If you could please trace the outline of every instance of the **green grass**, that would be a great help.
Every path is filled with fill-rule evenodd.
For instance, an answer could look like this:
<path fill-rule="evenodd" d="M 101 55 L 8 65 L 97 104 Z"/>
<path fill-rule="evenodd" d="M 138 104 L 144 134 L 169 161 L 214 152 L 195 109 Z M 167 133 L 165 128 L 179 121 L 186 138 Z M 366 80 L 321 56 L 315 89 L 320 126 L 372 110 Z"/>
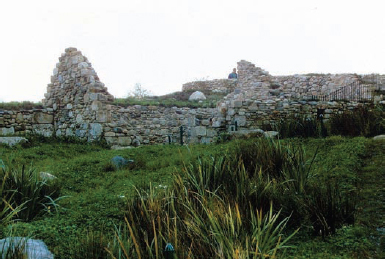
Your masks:
<path fill-rule="evenodd" d="M 33 102 L 28 101 L 24 101 L 22 102 L 0 102 L 0 110 L 10 110 L 14 111 L 25 110 L 39 109 L 43 109 L 42 103 L 40 102 L 35 103 Z"/>
<path fill-rule="evenodd" d="M 188 98 L 195 91 L 191 91 L 177 92 L 162 96 L 147 96 L 143 98 L 136 98 L 132 97 L 122 98 L 118 98 L 114 100 L 113 104 L 125 107 L 135 105 L 151 106 L 170 107 L 178 107 L 201 108 L 215 108 L 218 101 L 222 100 L 225 94 L 218 93 L 214 93 L 208 90 L 202 90 L 206 96 L 206 100 L 198 101 L 189 101 Z"/>
<path fill-rule="evenodd" d="M 285 244 L 297 248 L 287 250 L 283 258 L 367 258 L 376 254 L 376 247 L 368 236 L 375 233 L 375 226 L 379 226 L 384 215 L 374 197 L 381 194 L 375 181 L 371 182 L 372 186 L 364 183 L 375 177 L 379 178 L 384 167 L 382 158 L 385 153 L 384 144 L 374 144 L 366 138 L 329 137 L 325 139 L 286 139 L 278 143 L 259 142 L 255 139 L 232 141 L 224 144 L 183 146 L 173 145 L 161 145 L 122 150 L 110 150 L 98 145 L 57 142 L 43 143 L 35 142 L 26 147 L 17 146 L 13 148 L 0 147 L 0 155 L 5 165 L 31 166 L 37 171 L 49 172 L 58 177 L 62 195 L 67 197 L 57 202 L 61 206 L 57 214 L 44 213 L 30 222 L 22 221 L 1 226 L 1 239 L 11 232 L 15 235 L 30 236 L 43 239 L 57 258 L 87 258 L 82 251 L 95 256 L 99 253 L 106 255 L 102 248 L 107 247 L 115 256 L 126 249 L 127 253 L 138 254 L 134 238 L 141 247 L 142 258 L 149 256 L 163 258 L 161 254 L 166 242 L 172 242 L 179 256 L 207 249 L 207 255 L 220 251 L 230 254 L 235 251 L 246 256 L 248 249 L 245 242 L 255 249 L 256 243 L 252 243 L 252 234 L 245 231 L 257 225 L 259 207 L 250 210 L 246 203 L 265 204 L 262 209 L 263 216 L 272 218 L 280 212 L 275 224 L 288 219 L 280 233 L 287 237 L 299 227 L 299 232 Z M 319 192 L 328 191 L 324 184 L 331 179 L 338 184 L 338 193 L 342 195 L 359 195 L 354 217 L 354 225 L 345 220 L 335 226 L 335 233 L 324 233 L 323 237 L 314 229 L 312 215 L 323 215 L 322 203 L 315 203 L 309 197 L 314 194 L 305 188 L 306 196 L 294 195 L 292 191 L 301 192 L 301 186 L 318 187 Z M 293 156 L 300 159 L 290 166 L 304 166 L 305 181 L 300 185 L 301 179 L 280 182 L 280 178 L 296 179 L 294 175 L 285 176 L 285 171 L 290 164 L 280 167 L 278 157 L 273 162 L 258 153 L 258 146 L 265 150 L 278 150 L 277 156 Z M 131 166 L 118 170 L 111 168 L 110 161 L 116 154 L 135 161 Z M 373 221 L 373 208 L 382 213 L 382 218 Z M 311 210 L 306 210 L 305 201 L 318 205 Z M 269 217 L 270 200 L 274 200 L 272 213 Z M 147 210 L 150 216 L 144 217 L 138 212 Z M 124 218 L 128 216 L 132 235 Z M 230 160 L 221 160 L 224 154 L 228 154 Z M 245 240 L 240 243 L 230 241 L 238 239 Z M 228 250 L 218 249 L 225 244 Z M 142 224 L 132 224 L 137 220 L 141 220 Z M 145 207 L 133 201 L 146 203 Z M 243 167 L 248 160 L 252 164 Z M 312 171 L 307 177 L 307 169 Z M 187 204 L 192 204 L 187 211 Z M 123 240 L 121 245 L 118 237 Z M 249 183 L 259 183 L 254 186 Z M 275 251 L 282 256 L 282 252 Z"/>

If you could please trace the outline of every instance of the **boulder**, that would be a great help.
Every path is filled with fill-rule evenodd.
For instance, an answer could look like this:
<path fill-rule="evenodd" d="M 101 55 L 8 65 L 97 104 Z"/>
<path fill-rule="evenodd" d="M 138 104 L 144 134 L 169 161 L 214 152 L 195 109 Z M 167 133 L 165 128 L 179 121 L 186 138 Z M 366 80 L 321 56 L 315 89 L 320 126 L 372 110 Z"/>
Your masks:
<path fill-rule="evenodd" d="M 58 178 L 50 173 L 46 172 L 40 172 L 39 174 L 41 179 L 43 180 L 50 181 L 57 179 Z"/>
<path fill-rule="evenodd" d="M 379 135 L 377 136 L 376 136 L 372 139 L 375 140 L 385 140 L 385 135 Z"/>
<path fill-rule="evenodd" d="M 54 255 L 50 252 L 45 244 L 42 240 L 29 239 L 24 237 L 9 237 L 0 240 L 0 250 L 3 258 L 12 258 L 12 255 L 16 249 L 20 249 L 24 251 L 26 257 L 22 258 L 33 259 L 53 259 Z"/>
<path fill-rule="evenodd" d="M 0 137 L 0 144 L 5 144 L 11 147 L 20 143 L 24 143 L 29 141 L 26 138 L 22 137 Z"/>
<path fill-rule="evenodd" d="M 279 134 L 279 132 L 275 131 L 265 131 L 264 134 L 266 138 L 277 138 Z"/>
<path fill-rule="evenodd" d="M 190 95 L 189 100 L 190 101 L 205 100 L 206 100 L 206 98 L 204 94 L 205 93 L 203 93 L 199 91 L 196 91 Z"/>
<path fill-rule="evenodd" d="M 89 135 L 89 139 L 91 140 L 95 140 L 99 139 L 99 138 L 102 134 L 103 130 L 103 126 L 101 124 L 97 123 L 90 123 Z"/>
<path fill-rule="evenodd" d="M 118 170 L 124 167 L 130 163 L 131 163 L 135 162 L 132 160 L 128 160 L 120 156 L 116 156 L 111 159 L 111 161 L 112 165 Z"/>
<path fill-rule="evenodd" d="M 53 115 L 41 112 L 36 112 L 38 113 L 35 113 L 33 118 L 33 122 L 39 124 L 49 124 L 53 123 Z"/>
<path fill-rule="evenodd" d="M 110 147 L 112 148 L 110 149 L 115 150 L 130 149 L 134 147 L 130 146 L 124 146 L 114 145 Z"/>
<path fill-rule="evenodd" d="M 0 134 L 5 135 L 11 135 L 15 133 L 15 131 L 14 127 L 10 127 L 10 128 L 3 127 L 2 129 L 1 127 L 1 132 Z"/>

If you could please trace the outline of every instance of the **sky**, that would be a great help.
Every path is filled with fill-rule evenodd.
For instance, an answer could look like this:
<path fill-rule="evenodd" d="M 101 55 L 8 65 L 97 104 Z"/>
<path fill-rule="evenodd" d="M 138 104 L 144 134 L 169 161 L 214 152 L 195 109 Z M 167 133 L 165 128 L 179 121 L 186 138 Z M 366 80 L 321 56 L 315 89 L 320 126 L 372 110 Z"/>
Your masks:
<path fill-rule="evenodd" d="M 287 75 L 309 73 L 354 73 L 363 74 L 376 73 L 385 74 L 385 0 L 232 0 L 111 0 L 107 1 L 91 0 L 17 0 L 19 1 L 0 1 L 0 51 L 0 102 L 21 101 L 41 102 L 58 59 L 67 47 L 75 47 L 85 55 L 111 94 L 118 98 L 126 97 L 137 83 L 157 96 L 181 90 L 184 83 L 197 80 L 226 78 L 240 59 L 249 61 L 274 75 Z"/>

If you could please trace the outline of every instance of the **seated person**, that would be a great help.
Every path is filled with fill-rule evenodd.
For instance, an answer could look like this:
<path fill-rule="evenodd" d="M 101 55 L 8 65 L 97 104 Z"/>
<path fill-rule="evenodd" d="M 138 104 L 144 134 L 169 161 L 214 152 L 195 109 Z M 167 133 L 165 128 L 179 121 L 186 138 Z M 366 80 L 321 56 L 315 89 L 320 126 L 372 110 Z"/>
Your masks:
<path fill-rule="evenodd" d="M 236 72 L 236 68 L 234 68 L 232 73 L 229 74 L 228 79 L 237 79 L 238 77 L 237 73 Z"/>

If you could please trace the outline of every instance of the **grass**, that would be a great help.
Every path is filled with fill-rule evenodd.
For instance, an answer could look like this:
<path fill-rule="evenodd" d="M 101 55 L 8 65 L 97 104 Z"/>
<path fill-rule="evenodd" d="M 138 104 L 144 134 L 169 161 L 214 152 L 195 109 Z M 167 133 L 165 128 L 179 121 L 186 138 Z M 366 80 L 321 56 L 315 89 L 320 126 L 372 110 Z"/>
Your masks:
<path fill-rule="evenodd" d="M 122 98 L 118 98 L 114 100 L 113 104 L 125 107 L 135 105 L 151 106 L 170 107 L 178 107 L 201 108 L 215 108 L 218 101 L 220 101 L 226 95 L 219 93 L 214 93 L 208 90 L 202 90 L 205 95 L 207 99 L 200 101 L 189 101 L 188 98 L 195 91 L 191 91 L 177 92 L 162 96 L 147 96 L 143 98 L 136 98 L 132 97 Z"/>
<path fill-rule="evenodd" d="M 300 115 L 293 115 L 283 119 L 281 119 L 272 125 L 267 126 L 279 132 L 281 138 L 289 138 L 300 137 L 304 138 L 313 137 L 319 137 L 334 136 L 338 135 L 352 137 L 360 136 L 371 137 L 382 134 L 385 130 L 385 107 L 382 103 L 375 105 L 371 105 L 359 106 L 352 110 L 346 110 L 340 113 L 332 114 L 328 120 L 324 119 L 316 119 L 315 117 L 311 117 Z"/>
<path fill-rule="evenodd" d="M 57 212 L 58 206 L 57 201 L 62 197 L 59 197 L 60 193 L 60 188 L 56 180 L 45 178 L 33 169 L 22 166 L 21 168 L 17 168 L 5 167 L 0 175 L 3 181 L 2 184 L 2 195 L 4 203 L 1 209 L 4 211 L 5 208 L 11 209 L 12 205 L 15 207 L 20 209 L 16 210 L 12 208 L 13 211 L 17 211 L 17 218 L 26 221 L 30 221 L 46 212 L 49 213 Z"/>
<path fill-rule="evenodd" d="M 343 113 L 332 116 L 329 123 L 330 125 L 330 134 L 334 135 L 355 136 L 363 136 L 370 137 L 381 134 L 385 131 L 385 105 L 377 105 L 375 106 L 365 106 L 359 107 L 353 111 L 344 111 Z"/>
<path fill-rule="evenodd" d="M 26 101 L 22 101 L 24 102 L 1 102 L 0 105 L 0 110 L 10 110 L 14 111 L 25 110 L 39 109 L 43 109 L 43 106 L 41 102 L 33 103 L 35 102 Z"/>
<path fill-rule="evenodd" d="M 47 143 L 34 142 L 28 146 L 0 147 L 1 158 L 5 165 L 30 165 L 37 172 L 50 172 L 58 177 L 61 195 L 68 197 L 57 202 L 61 208 L 55 214 L 42 214 L 28 222 L 24 220 L 3 225 L 0 232 L 2 238 L 10 234 L 44 239 L 56 258 L 139 258 L 164 258 L 163 249 L 167 243 L 172 243 L 179 258 L 211 258 L 260 258 L 264 256 L 286 258 L 365 258 L 378 252 L 373 240 L 366 238 L 381 221 L 373 221 L 372 203 L 366 204 L 362 199 L 368 200 L 371 196 L 380 195 L 375 181 L 373 187 L 364 183 L 369 180 L 381 164 L 384 148 L 379 144 L 373 146 L 370 140 L 363 138 L 330 137 L 325 139 L 288 139 L 278 142 L 264 142 L 258 139 L 240 140 L 214 145 L 179 146 L 175 145 L 152 146 L 123 150 L 109 150 L 102 146 L 80 143 L 51 142 Z M 134 160 L 133 166 L 117 170 L 110 167 L 110 159 L 117 155 Z M 262 249 L 262 243 L 270 245 Z M 294 248 L 284 249 L 285 245 Z M 329 207 L 333 213 L 328 215 Z M 299 228 L 298 233 L 290 237 Z M 284 239 L 292 237 L 285 243 Z"/>

